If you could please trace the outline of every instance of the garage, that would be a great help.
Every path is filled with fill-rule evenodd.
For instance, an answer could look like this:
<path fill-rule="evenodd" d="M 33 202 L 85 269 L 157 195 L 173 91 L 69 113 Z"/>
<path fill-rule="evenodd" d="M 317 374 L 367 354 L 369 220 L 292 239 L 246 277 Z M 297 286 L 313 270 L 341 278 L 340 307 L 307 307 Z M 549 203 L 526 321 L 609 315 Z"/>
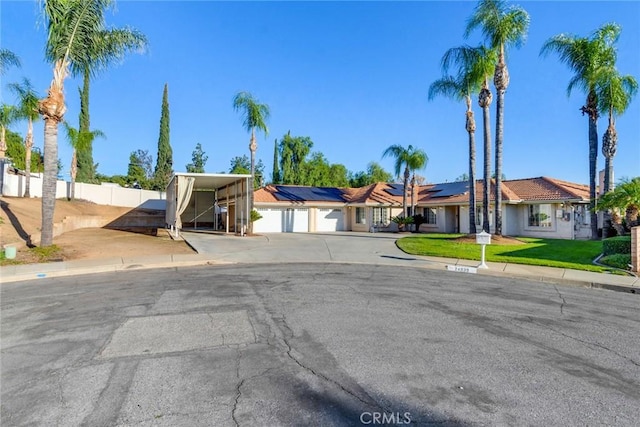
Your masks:
<path fill-rule="evenodd" d="M 342 209 L 318 208 L 316 216 L 316 231 L 320 232 L 343 231 L 344 229 L 344 218 L 343 214 Z"/>
<path fill-rule="evenodd" d="M 257 208 L 257 210 L 262 217 L 260 220 L 254 222 L 254 232 L 258 233 L 283 232 L 309 232 L 309 210 L 306 208 Z"/>

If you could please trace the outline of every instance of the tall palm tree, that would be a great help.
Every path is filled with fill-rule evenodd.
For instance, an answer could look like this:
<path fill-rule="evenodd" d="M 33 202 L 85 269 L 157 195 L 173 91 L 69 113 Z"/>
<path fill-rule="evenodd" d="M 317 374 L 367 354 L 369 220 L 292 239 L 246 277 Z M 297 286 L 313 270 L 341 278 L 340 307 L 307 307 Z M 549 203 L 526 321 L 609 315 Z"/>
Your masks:
<path fill-rule="evenodd" d="M 33 122 L 39 119 L 38 106 L 39 99 L 38 94 L 34 91 L 33 87 L 28 79 L 24 78 L 22 83 L 13 83 L 9 85 L 9 89 L 15 93 L 18 98 L 19 107 L 18 112 L 19 117 L 28 121 L 28 127 L 24 142 L 25 146 L 25 187 L 24 198 L 30 198 L 30 192 L 31 159 L 33 143 Z"/>
<path fill-rule="evenodd" d="M 469 155 L 469 171 L 468 175 L 469 189 L 469 215 L 470 233 L 476 234 L 476 191 L 475 187 L 476 177 L 476 169 L 475 165 L 476 159 L 475 134 L 476 127 L 474 115 L 472 108 L 472 94 L 480 89 L 486 76 L 491 74 L 495 62 L 483 47 L 476 47 L 463 46 L 447 50 L 442 59 L 442 66 L 445 76 L 430 85 L 428 98 L 431 100 L 440 95 L 457 100 L 464 100 L 467 106 L 465 127 L 468 133 Z M 447 74 L 451 67 L 458 68 L 455 77 Z"/>
<path fill-rule="evenodd" d="M 90 126 L 89 103 L 90 79 L 113 64 L 121 61 L 128 52 L 145 52 L 148 42 L 145 36 L 137 30 L 129 28 L 102 28 L 96 37 L 92 39 L 91 44 L 85 47 L 90 51 L 83 62 L 72 63 L 70 68 L 73 76 L 83 75 L 83 86 L 80 90 L 80 105 L 79 130 L 81 134 L 88 134 L 82 138 L 90 138 Z M 92 144 L 90 141 L 85 150 L 78 153 L 78 158 L 79 180 L 89 182 L 94 179 L 95 174 L 92 151 Z"/>
<path fill-rule="evenodd" d="M 45 123 L 44 130 L 44 169 L 42 211 L 41 246 L 50 246 L 53 241 L 53 217 L 55 208 L 58 147 L 57 143 L 58 125 L 63 119 L 66 109 L 64 97 L 64 82 L 71 70 L 91 62 L 107 63 L 108 52 L 101 52 L 104 60 L 98 60 L 93 56 L 96 52 L 90 48 L 105 30 L 104 14 L 106 10 L 113 5 L 113 0 L 42 0 L 43 14 L 47 30 L 46 57 L 53 65 L 53 78 L 46 98 L 39 102 L 39 111 Z"/>
<path fill-rule="evenodd" d="M 21 63 L 19 58 L 16 54 L 9 50 L 0 48 L 0 75 L 4 74 L 9 66 L 13 66 L 20 67 Z"/>
<path fill-rule="evenodd" d="M 396 177 L 400 177 L 401 172 L 404 167 L 403 182 L 403 215 L 406 219 L 408 213 L 407 210 L 407 198 L 406 191 L 411 173 L 413 171 L 419 170 L 425 167 L 428 160 L 427 154 L 421 149 L 410 145 L 406 148 L 396 144 L 388 147 L 383 153 L 382 158 L 389 157 L 394 158 L 394 171 Z"/>
<path fill-rule="evenodd" d="M 6 142 L 6 128 L 18 120 L 18 112 L 17 108 L 11 105 L 6 104 L 2 104 L 0 107 L 0 159 L 5 158 L 6 154 L 7 147 Z"/>
<path fill-rule="evenodd" d="M 592 239 L 598 239 L 596 204 L 596 174 L 598 145 L 597 122 L 599 115 L 597 90 L 599 81 L 602 77 L 602 69 L 613 66 L 616 61 L 617 53 L 614 44 L 618 40 L 621 29 L 616 23 L 608 23 L 598 29 L 589 37 L 580 37 L 568 34 L 559 34 L 547 40 L 541 48 L 540 55 L 547 55 L 551 52 L 557 53 L 561 62 L 566 63 L 574 74 L 570 80 L 567 90 L 569 96 L 574 88 L 578 87 L 584 91 L 587 95 L 586 103 L 581 109 L 583 115 L 587 114 L 589 129 L 589 181 L 591 205 L 591 225 Z"/>
<path fill-rule="evenodd" d="M 86 132 L 82 132 L 78 129 L 72 127 L 67 122 L 63 122 L 66 132 L 67 139 L 72 149 L 72 157 L 70 170 L 71 178 L 70 200 L 75 200 L 75 186 L 77 175 L 77 163 L 78 153 L 85 151 L 90 147 L 94 139 L 98 137 L 105 137 L 105 135 L 102 131 L 97 130 Z"/>
<path fill-rule="evenodd" d="M 634 77 L 630 75 L 622 76 L 614 67 L 607 67 L 602 69 L 598 79 L 599 81 L 597 89 L 598 107 L 599 112 L 603 114 L 608 114 L 608 127 L 603 136 L 602 143 L 602 151 L 605 161 L 604 193 L 608 192 L 612 190 L 613 168 L 613 161 L 617 148 L 618 135 L 615 126 L 615 117 L 621 115 L 625 112 L 638 89 L 638 83 Z"/>
<path fill-rule="evenodd" d="M 249 188 L 254 188 L 253 182 L 255 178 L 255 154 L 257 149 L 257 145 L 255 133 L 256 129 L 262 131 L 266 137 L 268 134 L 268 128 L 266 123 L 270 115 L 270 107 L 266 104 L 261 104 L 248 92 L 242 92 L 237 93 L 233 100 L 233 107 L 235 111 L 241 111 L 244 129 L 251 133 L 249 147 L 250 151 L 251 169 L 250 168 L 251 178 L 251 183 Z M 249 191 L 250 212 L 253 211 L 254 202 L 253 199 L 253 192 Z M 249 226 L 252 227 L 252 222 Z"/>
<path fill-rule="evenodd" d="M 467 24 L 465 35 L 467 36 L 476 28 L 480 28 L 490 47 L 498 51 L 498 60 L 494 73 L 494 84 L 497 92 L 496 113 L 495 158 L 495 226 L 494 231 L 496 235 L 502 235 L 502 197 L 501 188 L 504 124 L 504 96 L 509 83 L 509 75 L 505 58 L 505 50 L 512 45 L 518 47 L 525 41 L 530 21 L 528 13 L 522 8 L 518 6 L 508 6 L 505 0 L 481 0 Z"/>

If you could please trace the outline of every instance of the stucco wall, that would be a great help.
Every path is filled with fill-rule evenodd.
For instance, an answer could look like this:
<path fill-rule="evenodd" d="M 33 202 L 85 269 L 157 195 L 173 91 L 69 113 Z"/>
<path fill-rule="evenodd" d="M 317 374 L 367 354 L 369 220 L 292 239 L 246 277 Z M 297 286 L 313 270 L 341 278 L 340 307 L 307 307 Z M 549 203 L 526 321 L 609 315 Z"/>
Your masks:
<path fill-rule="evenodd" d="M 85 200 L 102 205 L 106 205 L 128 207 L 137 207 L 149 200 L 166 199 L 166 194 L 163 192 L 119 187 L 114 185 L 101 185 L 81 183 L 76 183 L 75 188 L 75 198 Z M 16 175 L 5 173 L 3 178 L 2 191 L 3 196 L 22 197 L 24 193 L 25 182 L 26 178 L 21 175 Z M 34 176 L 30 177 L 30 191 L 31 197 L 42 198 L 42 178 Z M 58 180 L 56 186 L 56 198 L 69 198 L 71 183 L 69 182 Z"/>
<path fill-rule="evenodd" d="M 521 227 L 519 235 L 521 236 L 542 238 L 565 239 L 573 239 L 573 221 L 556 217 L 556 211 L 562 209 L 562 205 L 558 204 L 552 204 L 552 227 L 547 228 L 537 227 L 528 227 L 528 205 L 520 206 L 521 212 Z"/>

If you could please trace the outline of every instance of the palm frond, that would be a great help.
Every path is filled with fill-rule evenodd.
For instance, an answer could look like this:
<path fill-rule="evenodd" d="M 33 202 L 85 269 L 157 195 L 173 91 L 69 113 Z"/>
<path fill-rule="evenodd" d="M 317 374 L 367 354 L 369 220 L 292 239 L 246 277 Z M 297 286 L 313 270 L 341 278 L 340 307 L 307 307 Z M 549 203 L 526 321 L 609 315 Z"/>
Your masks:
<path fill-rule="evenodd" d="M 9 50 L 0 48 L 0 75 L 4 74 L 7 68 L 10 66 L 20 67 L 21 63 L 19 58 L 16 54 Z"/>
<path fill-rule="evenodd" d="M 243 124 L 244 128 L 249 132 L 253 129 L 257 129 L 262 131 L 266 136 L 268 133 L 268 129 L 266 122 L 270 116 L 270 107 L 266 104 L 260 104 L 249 92 L 243 91 L 234 96 L 233 107 L 235 111 L 240 111 L 242 116 Z"/>
<path fill-rule="evenodd" d="M 12 83 L 8 85 L 9 90 L 13 92 L 18 99 L 18 109 L 20 118 L 29 119 L 33 121 L 37 120 L 40 116 L 38 110 L 39 96 L 35 91 L 29 79 L 23 78 L 22 83 Z"/>

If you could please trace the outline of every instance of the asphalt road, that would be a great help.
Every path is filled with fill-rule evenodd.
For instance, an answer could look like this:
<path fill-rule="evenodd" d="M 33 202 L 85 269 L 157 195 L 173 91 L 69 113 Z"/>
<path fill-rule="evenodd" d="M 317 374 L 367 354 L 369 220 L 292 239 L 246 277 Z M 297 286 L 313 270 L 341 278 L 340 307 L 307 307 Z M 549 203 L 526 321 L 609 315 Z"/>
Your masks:
<path fill-rule="evenodd" d="M 640 416 L 640 299 L 637 295 L 405 267 L 328 264 L 280 264 L 133 271 L 5 284 L 1 288 L 1 426 L 27 425 L 256 426 L 396 424 L 465 426 L 470 425 L 636 425 Z"/>

